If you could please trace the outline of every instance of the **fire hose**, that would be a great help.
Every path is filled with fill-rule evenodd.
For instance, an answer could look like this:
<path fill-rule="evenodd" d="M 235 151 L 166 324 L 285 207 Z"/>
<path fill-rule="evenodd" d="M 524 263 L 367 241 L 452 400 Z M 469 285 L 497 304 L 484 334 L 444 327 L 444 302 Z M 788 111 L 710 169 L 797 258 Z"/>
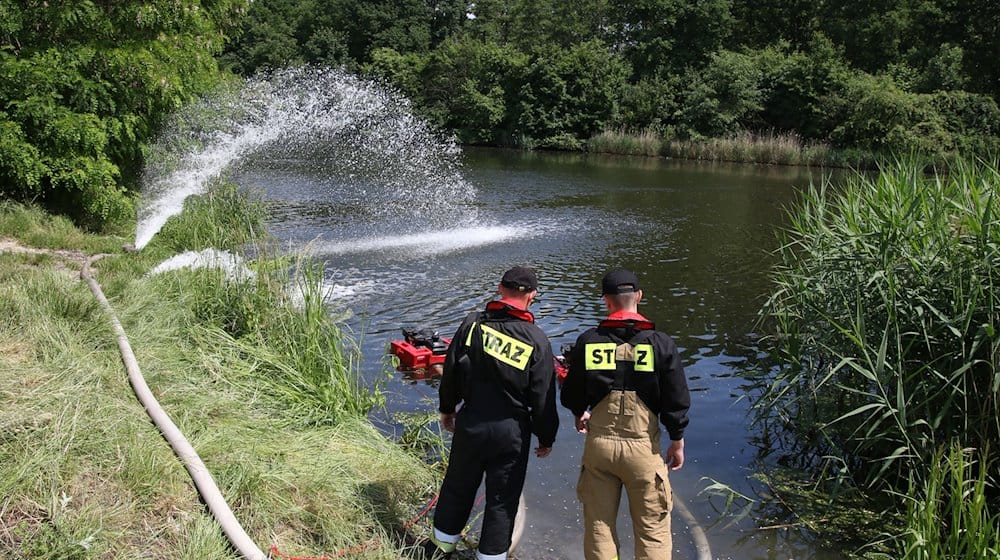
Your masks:
<path fill-rule="evenodd" d="M 95 255 L 86 260 L 81 271 L 81 278 L 86 281 L 95 297 L 108 315 L 116 335 L 119 349 L 132 387 L 150 417 L 186 468 L 204 501 L 232 544 L 243 557 L 252 560 L 264 560 L 269 557 L 253 541 L 243 528 L 226 502 L 209 471 L 193 447 L 159 404 L 146 383 L 124 330 L 114 311 L 92 273 L 90 267 L 91 263 L 106 255 Z"/>

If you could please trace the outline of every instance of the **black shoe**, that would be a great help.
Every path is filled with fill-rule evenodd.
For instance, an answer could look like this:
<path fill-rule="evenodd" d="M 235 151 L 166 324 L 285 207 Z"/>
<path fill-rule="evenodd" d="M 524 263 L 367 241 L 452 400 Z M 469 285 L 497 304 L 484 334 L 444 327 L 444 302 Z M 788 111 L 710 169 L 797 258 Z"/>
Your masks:
<path fill-rule="evenodd" d="M 430 539 L 427 539 L 420 544 L 418 548 L 422 551 L 424 560 L 449 560 L 452 556 L 452 552 L 446 552 Z"/>

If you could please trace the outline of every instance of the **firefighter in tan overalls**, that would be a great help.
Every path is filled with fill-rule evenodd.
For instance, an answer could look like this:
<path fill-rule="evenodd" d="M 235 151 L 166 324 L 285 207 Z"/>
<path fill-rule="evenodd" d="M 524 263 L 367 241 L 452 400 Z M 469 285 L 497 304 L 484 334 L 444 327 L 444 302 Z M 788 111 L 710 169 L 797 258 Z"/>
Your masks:
<path fill-rule="evenodd" d="M 674 341 L 636 311 L 642 295 L 637 276 L 629 270 L 615 270 L 602 279 L 602 295 L 609 312 L 607 319 L 579 336 L 569 356 L 569 372 L 561 391 L 561 403 L 575 415 L 577 431 L 587 434 L 577 492 L 584 509 L 584 552 L 587 560 L 615 560 L 619 557 L 616 522 L 623 485 L 627 493 L 631 518 L 634 528 L 636 559 L 670 559 L 672 546 L 670 516 L 672 502 L 667 470 L 679 470 L 684 462 L 684 430 L 687 425 L 690 398 L 681 361 Z M 661 455 L 660 422 L 666 427 L 671 441 L 665 454 Z"/>

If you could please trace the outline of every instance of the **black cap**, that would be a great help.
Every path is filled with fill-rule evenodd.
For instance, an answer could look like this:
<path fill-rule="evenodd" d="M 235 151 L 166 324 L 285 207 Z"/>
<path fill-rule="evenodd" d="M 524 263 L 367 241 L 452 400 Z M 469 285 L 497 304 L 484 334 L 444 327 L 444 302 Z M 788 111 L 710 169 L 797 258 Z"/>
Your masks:
<path fill-rule="evenodd" d="M 537 276 L 534 270 L 527 267 L 515 266 L 504 273 L 500 284 L 508 288 L 517 290 L 521 292 L 527 292 L 537 290 L 538 284 Z"/>
<path fill-rule="evenodd" d="M 638 278 L 633 272 L 624 269 L 620 269 L 609 272 L 602 278 L 602 295 L 611 295 L 636 292 L 640 290 Z"/>

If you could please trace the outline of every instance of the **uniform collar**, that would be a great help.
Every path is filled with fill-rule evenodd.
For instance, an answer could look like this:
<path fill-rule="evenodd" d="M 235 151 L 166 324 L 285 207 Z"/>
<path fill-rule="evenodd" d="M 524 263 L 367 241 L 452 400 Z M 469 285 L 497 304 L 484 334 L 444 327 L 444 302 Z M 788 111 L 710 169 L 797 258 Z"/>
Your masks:
<path fill-rule="evenodd" d="M 626 321 L 630 320 L 637 321 L 649 321 L 644 316 L 636 312 L 626 311 L 618 311 L 607 316 L 607 320 L 611 320 Z"/>
<path fill-rule="evenodd" d="M 616 329 L 653 330 L 655 327 L 654 323 L 650 321 L 640 314 L 635 312 L 625 311 L 621 311 L 610 314 L 605 320 L 600 323 L 600 327 Z"/>
<path fill-rule="evenodd" d="M 486 308 L 486 312 L 503 312 L 510 316 L 527 322 L 534 323 L 534 318 L 532 313 L 528 310 L 519 308 L 504 300 L 495 300 L 487 303 Z"/>

